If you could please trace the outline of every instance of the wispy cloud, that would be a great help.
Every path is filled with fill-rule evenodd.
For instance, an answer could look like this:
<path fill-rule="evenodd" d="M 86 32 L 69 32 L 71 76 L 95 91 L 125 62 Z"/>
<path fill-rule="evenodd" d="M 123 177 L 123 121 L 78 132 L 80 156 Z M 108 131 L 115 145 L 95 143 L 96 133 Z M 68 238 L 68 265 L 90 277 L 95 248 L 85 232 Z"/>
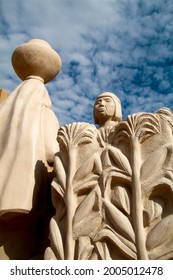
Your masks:
<path fill-rule="evenodd" d="M 15 75 L 10 62 L 12 52 L 16 47 L 32 38 L 41 38 L 47 40 L 58 52 L 62 58 L 63 66 L 61 72 L 56 79 L 47 85 L 56 115 L 57 115 L 61 125 L 75 121 L 83 121 L 92 122 L 92 109 L 95 97 L 103 91 L 111 91 L 117 94 L 122 101 L 124 118 L 129 114 L 139 111 L 154 111 L 165 105 L 173 109 L 173 30 L 173 0 L 152 0 L 148 1 L 142 0 L 64 0 L 30 0 L 26 1 L 18 0 L 0 0 L 0 52 L 1 64 L 0 77 L 1 87 L 11 92 L 20 81 Z"/>

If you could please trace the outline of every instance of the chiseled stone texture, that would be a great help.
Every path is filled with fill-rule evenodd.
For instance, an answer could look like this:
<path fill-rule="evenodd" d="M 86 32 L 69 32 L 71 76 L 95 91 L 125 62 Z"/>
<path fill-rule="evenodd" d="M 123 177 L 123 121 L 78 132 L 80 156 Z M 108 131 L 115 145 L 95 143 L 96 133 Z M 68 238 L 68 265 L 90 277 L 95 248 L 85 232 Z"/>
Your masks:
<path fill-rule="evenodd" d="M 73 123 L 60 128 L 58 134 L 58 139 L 60 150 L 55 157 L 55 166 L 56 176 L 52 183 L 52 190 L 53 204 L 56 209 L 56 213 L 50 221 L 50 245 L 45 252 L 45 259 L 100 259 L 139 259 L 173 259 L 173 183 L 173 113 L 167 108 L 162 108 L 155 113 L 148 113 L 142 112 L 129 116 L 126 120 L 117 122 L 113 125 L 110 112 L 114 112 L 108 108 L 111 101 L 107 99 L 105 106 L 96 106 L 103 120 L 108 121 L 108 115 L 111 126 L 99 121 L 101 127 L 97 129 L 92 125 L 85 123 Z"/>
<path fill-rule="evenodd" d="M 56 140 L 59 123 L 54 113 L 51 108 L 51 101 L 44 83 L 46 83 L 53 79 L 58 73 L 61 67 L 61 59 L 46 41 L 34 39 L 22 45 L 15 50 L 12 57 L 13 67 L 16 72 L 23 81 L 8 97 L 0 106 L 0 118 L 1 122 L 0 129 L 0 221 L 1 228 L 0 235 L 0 257 L 3 259 L 28 259 L 37 257 L 47 244 L 48 224 L 49 217 L 52 211 L 50 187 L 53 174 L 53 166 L 54 154 L 58 151 L 59 147 Z"/>
<path fill-rule="evenodd" d="M 96 99 L 93 110 L 94 121 L 100 128 L 85 122 L 72 123 L 60 128 L 56 117 L 51 109 L 51 102 L 44 84 L 52 80 L 59 73 L 61 66 L 61 60 L 57 53 L 43 40 L 34 39 L 18 47 L 12 55 L 12 64 L 17 74 L 23 81 L 0 105 L 0 228 L 0 259 L 17 259 L 92 260 L 127 259 L 131 260 L 152 259 L 173 259 L 173 126 L 173 112 L 167 108 L 162 108 L 154 113 L 140 112 L 129 116 L 122 121 L 121 103 L 118 97 L 109 92 L 102 93 Z M 0 97 L 5 96 L 2 90 Z"/>
<path fill-rule="evenodd" d="M 0 117 L 1 121 L 0 134 L 0 148 L 1 152 L 0 157 L 0 210 L 15 209 L 21 209 L 29 211 L 37 206 L 38 201 L 42 200 L 42 206 L 46 203 L 45 198 L 47 180 L 46 179 L 48 173 L 52 172 L 52 168 L 49 164 L 49 162 L 53 162 L 53 157 L 58 148 L 58 144 L 56 141 L 56 136 L 58 129 L 58 122 L 51 108 L 51 102 L 43 82 L 37 79 L 31 78 L 21 83 L 9 96 L 0 108 Z"/>

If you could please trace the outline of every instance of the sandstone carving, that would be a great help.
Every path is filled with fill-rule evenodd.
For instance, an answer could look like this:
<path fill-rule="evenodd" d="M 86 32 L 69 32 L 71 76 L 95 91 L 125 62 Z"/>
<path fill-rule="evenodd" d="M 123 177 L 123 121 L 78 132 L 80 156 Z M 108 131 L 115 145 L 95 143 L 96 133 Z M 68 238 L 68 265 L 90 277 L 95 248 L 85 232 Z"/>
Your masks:
<path fill-rule="evenodd" d="M 96 102 L 94 108 L 94 116 L 97 123 L 102 127 L 98 130 L 90 124 L 78 123 L 67 125 L 59 130 L 57 139 L 60 146 L 60 152 L 55 155 L 55 165 L 56 177 L 52 183 L 52 191 L 53 203 L 57 213 L 50 221 L 50 237 L 51 245 L 45 250 L 45 259 L 173 259 L 173 244 L 172 235 L 173 211 L 172 202 L 173 198 L 172 189 L 172 131 L 173 115 L 169 109 L 163 108 L 155 113 L 139 113 L 129 116 L 125 121 L 121 121 L 121 116 L 112 126 L 112 121 L 107 124 L 106 112 L 112 112 L 112 116 L 116 115 L 116 101 L 114 105 L 114 111 L 108 107 L 113 105 L 108 97 L 106 105 L 106 95 L 115 100 L 110 93 L 104 93 L 104 102 Z"/>
<path fill-rule="evenodd" d="M 100 126 L 101 127 L 105 127 L 103 128 L 114 126 L 120 121 L 122 120 L 122 116 L 121 105 L 120 101 L 118 97 L 112 93 L 108 92 L 104 92 L 97 97 L 94 105 L 94 109 L 93 113 L 94 117 L 94 122 Z"/>
<path fill-rule="evenodd" d="M 39 235 L 40 230 L 38 224 L 39 220 L 45 222 L 49 213 L 47 213 L 49 205 L 47 200 L 49 192 L 51 179 L 53 170 L 52 166 L 54 154 L 59 149 L 56 137 L 59 126 L 57 118 L 51 109 L 51 102 L 46 88 L 44 84 L 54 78 L 59 71 L 61 66 L 61 61 L 59 57 L 46 41 L 35 39 L 17 48 L 12 55 L 12 60 L 15 71 L 23 81 L 8 97 L 0 106 L 0 119 L 1 121 L 0 130 L 0 211 L 2 229 L 0 235 L 2 247 L 2 252 L 3 258 L 11 254 L 13 258 L 21 258 L 22 248 L 15 248 L 12 253 L 9 247 L 4 237 L 10 233 L 9 225 L 13 223 L 13 228 L 14 232 L 10 232 L 13 236 L 7 237 L 12 241 L 11 248 L 13 243 L 19 244 L 23 236 L 22 231 L 26 231 L 30 230 L 29 240 L 31 240 L 31 244 L 27 247 L 29 251 L 32 247 L 32 243 L 39 243 L 39 238 L 34 239 L 34 235 Z M 19 233 L 19 240 L 12 240 L 19 228 L 15 228 L 14 222 L 17 218 L 19 222 L 21 217 L 22 221 L 17 227 L 21 227 L 21 233 Z M 35 252 L 24 253 L 24 258 L 29 257 Z M 22 223 L 28 219 L 29 221 L 25 229 Z M 39 228 L 35 234 L 35 227 Z M 21 214 L 25 215 L 25 219 Z M 25 240 L 25 243 L 30 242 Z"/>
<path fill-rule="evenodd" d="M 12 63 L 17 75 L 24 81 L 0 104 L 0 117 L 1 121 L 0 132 L 0 237 L 1 244 L 0 251 L 0 259 L 39 259 L 44 257 L 45 260 L 102 260 L 119 259 L 140 260 L 173 259 L 173 112 L 167 108 L 161 108 L 156 113 L 142 112 L 132 114 L 122 121 L 121 103 L 118 97 L 111 92 L 104 92 L 97 97 L 94 105 L 93 114 L 96 126 L 85 122 L 72 123 L 59 128 L 58 120 L 51 109 L 51 102 L 44 84 L 52 80 L 59 73 L 61 66 L 61 59 L 46 41 L 35 39 L 16 48 L 12 56 Z"/>

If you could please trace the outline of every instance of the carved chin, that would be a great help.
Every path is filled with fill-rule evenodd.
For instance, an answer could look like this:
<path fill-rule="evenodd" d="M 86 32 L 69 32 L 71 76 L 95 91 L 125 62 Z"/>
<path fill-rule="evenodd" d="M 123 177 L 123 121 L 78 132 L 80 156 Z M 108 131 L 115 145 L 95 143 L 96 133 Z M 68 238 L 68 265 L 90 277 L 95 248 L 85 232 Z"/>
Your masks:
<path fill-rule="evenodd" d="M 98 110 L 96 115 L 98 118 L 101 117 L 108 115 L 107 114 L 105 110 L 106 109 L 101 108 L 103 109 Z"/>

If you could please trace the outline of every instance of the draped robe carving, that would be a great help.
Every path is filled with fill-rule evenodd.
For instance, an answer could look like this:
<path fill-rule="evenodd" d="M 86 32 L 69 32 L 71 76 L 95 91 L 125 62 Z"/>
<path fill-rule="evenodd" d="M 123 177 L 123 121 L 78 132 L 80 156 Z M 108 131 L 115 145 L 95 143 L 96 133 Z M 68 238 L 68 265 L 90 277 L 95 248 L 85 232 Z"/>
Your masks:
<path fill-rule="evenodd" d="M 45 188 L 47 183 L 46 174 L 52 171 L 52 167 L 49 166 L 49 162 L 53 162 L 54 153 L 58 150 L 58 144 L 56 141 L 56 136 L 59 126 L 57 119 L 51 109 L 51 102 L 44 84 L 38 79 L 33 78 L 27 80 L 22 83 L 11 93 L 6 101 L 0 106 L 0 118 L 1 122 L 0 133 L 0 201 L 0 210 L 12 209 L 29 211 L 34 208 L 40 199 L 44 199 L 42 202 L 42 206 L 46 203 L 44 195 L 46 194 Z"/>

